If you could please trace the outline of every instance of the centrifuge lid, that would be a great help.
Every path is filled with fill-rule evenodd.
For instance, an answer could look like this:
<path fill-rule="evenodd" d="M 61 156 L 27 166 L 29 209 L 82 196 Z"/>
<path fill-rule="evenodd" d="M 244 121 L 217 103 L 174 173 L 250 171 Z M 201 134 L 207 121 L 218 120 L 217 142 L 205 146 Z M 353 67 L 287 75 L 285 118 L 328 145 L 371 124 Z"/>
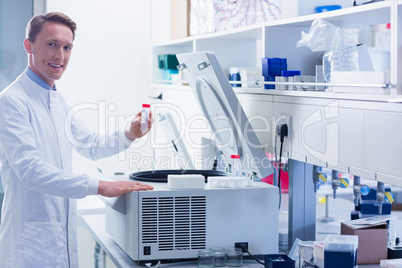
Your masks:
<path fill-rule="evenodd" d="M 213 52 L 197 52 L 176 55 L 180 64 L 179 67 L 183 72 L 185 78 L 189 83 L 198 102 L 211 127 L 217 146 L 228 160 L 232 154 L 239 154 L 244 169 L 255 173 L 261 178 L 271 175 L 274 171 L 253 129 L 248 120 L 226 76 Z"/>

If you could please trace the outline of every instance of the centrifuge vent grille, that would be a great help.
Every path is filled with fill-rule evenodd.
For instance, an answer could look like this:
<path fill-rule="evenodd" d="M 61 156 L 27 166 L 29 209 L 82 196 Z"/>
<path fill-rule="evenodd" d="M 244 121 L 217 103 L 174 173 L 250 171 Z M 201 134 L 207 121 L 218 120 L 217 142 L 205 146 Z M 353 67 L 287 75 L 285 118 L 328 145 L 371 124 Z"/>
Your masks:
<path fill-rule="evenodd" d="M 160 251 L 177 250 L 206 249 L 206 196 L 185 196 L 183 197 L 164 197 L 142 198 L 141 224 L 142 230 L 142 243 L 157 243 Z"/>

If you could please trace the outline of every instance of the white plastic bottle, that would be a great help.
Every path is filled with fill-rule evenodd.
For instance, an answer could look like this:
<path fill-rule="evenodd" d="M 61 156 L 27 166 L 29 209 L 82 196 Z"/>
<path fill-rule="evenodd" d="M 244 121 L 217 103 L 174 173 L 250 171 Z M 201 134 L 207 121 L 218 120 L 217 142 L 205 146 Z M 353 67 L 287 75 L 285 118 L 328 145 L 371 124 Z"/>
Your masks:
<path fill-rule="evenodd" d="M 240 155 L 234 154 L 235 155 L 231 155 L 231 173 L 232 177 L 239 177 L 240 175 Z"/>
<path fill-rule="evenodd" d="M 145 133 L 148 129 L 148 123 L 150 107 L 150 104 L 143 104 L 142 107 L 141 122 L 140 129 L 142 133 Z"/>

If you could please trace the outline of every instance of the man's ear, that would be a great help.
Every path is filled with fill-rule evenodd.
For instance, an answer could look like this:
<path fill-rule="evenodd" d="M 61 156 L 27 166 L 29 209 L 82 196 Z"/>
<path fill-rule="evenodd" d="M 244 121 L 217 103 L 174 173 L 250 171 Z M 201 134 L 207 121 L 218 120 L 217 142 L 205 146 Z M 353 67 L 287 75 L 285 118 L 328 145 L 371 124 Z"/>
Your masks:
<path fill-rule="evenodd" d="M 30 41 L 27 37 L 24 41 L 24 47 L 26 51 L 28 54 L 32 54 L 32 46 Z"/>

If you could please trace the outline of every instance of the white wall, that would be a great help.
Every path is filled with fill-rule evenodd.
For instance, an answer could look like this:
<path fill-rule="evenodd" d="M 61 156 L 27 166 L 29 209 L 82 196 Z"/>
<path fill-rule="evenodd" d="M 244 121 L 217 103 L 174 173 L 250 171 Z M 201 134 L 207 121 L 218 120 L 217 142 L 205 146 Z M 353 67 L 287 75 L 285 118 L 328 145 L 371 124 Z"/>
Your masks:
<path fill-rule="evenodd" d="M 116 122 L 121 121 L 140 111 L 142 103 L 147 101 L 150 53 L 150 21 L 149 17 L 150 11 L 149 1 L 118 0 L 114 1 L 99 0 L 95 1 L 87 0 L 47 0 L 47 11 L 59 11 L 69 15 L 77 24 L 76 37 L 68 69 L 61 80 L 56 82 L 57 87 L 71 104 L 81 108 L 79 114 L 88 122 L 89 126 L 102 132 L 109 128 L 113 128 Z M 101 166 L 106 172 L 123 171 L 131 171 L 129 157 L 131 152 L 139 152 L 143 155 L 152 154 L 144 139 L 137 150 L 129 150 L 122 154 L 95 162 L 85 159 L 78 155 L 74 156 L 74 168 L 76 172 L 85 172 L 91 175 L 98 175 L 96 167 Z M 83 109 L 89 105 L 98 105 L 99 110 Z"/>

